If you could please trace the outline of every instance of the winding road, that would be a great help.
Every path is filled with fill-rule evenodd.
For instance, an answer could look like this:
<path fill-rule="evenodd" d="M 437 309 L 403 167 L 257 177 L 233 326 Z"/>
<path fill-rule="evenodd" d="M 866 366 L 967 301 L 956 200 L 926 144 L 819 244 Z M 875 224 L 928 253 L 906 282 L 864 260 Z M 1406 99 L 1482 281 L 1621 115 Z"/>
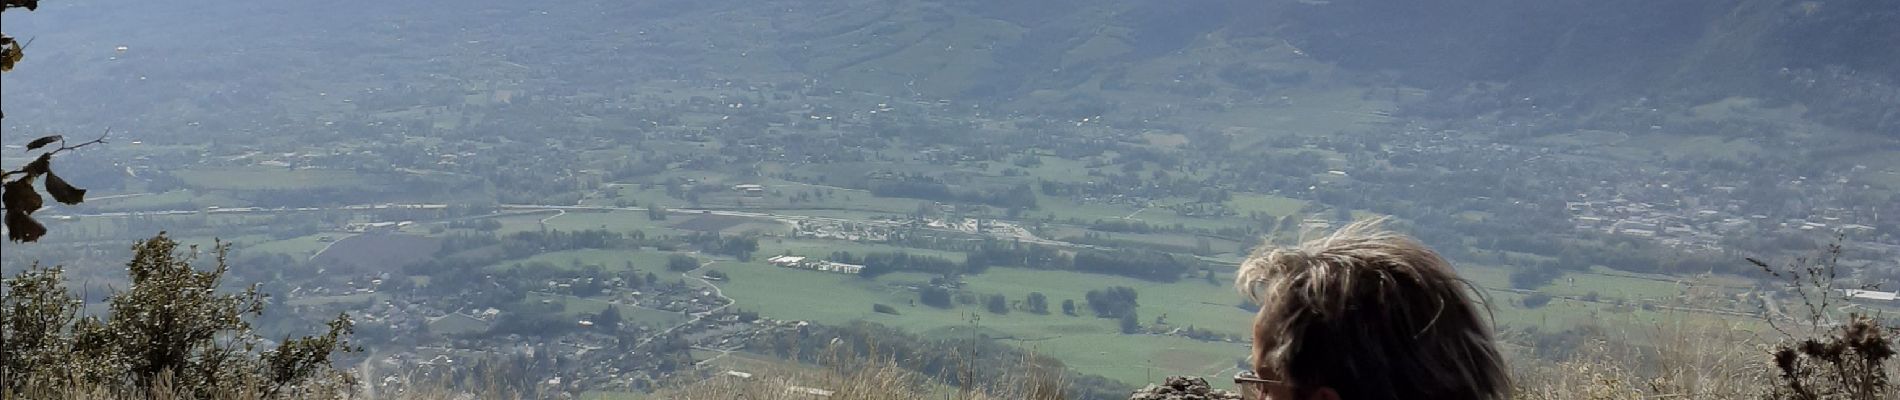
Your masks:
<path fill-rule="evenodd" d="M 690 319 L 642 340 L 636 343 L 633 348 L 639 348 L 658 338 L 664 337 L 679 329 L 696 323 L 709 315 L 715 314 L 736 304 L 736 300 L 726 296 L 719 287 L 701 276 L 690 275 L 713 264 L 717 261 L 706 261 L 698 268 L 680 273 L 682 277 L 696 280 L 707 287 L 711 288 L 714 295 L 725 300 L 725 304 L 707 311 L 698 313 L 693 313 Z"/>

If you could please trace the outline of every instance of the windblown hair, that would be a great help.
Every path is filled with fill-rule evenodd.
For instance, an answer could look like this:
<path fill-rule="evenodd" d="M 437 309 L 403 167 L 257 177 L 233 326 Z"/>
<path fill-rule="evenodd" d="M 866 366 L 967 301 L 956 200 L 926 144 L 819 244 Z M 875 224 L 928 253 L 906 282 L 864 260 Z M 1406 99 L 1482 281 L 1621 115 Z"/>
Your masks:
<path fill-rule="evenodd" d="M 1295 248 L 1280 249 L 1264 244 L 1240 265 L 1235 284 L 1242 294 L 1261 307 L 1254 320 L 1253 364 L 1257 374 L 1284 379 L 1303 395 L 1321 387 L 1330 387 L 1346 400 L 1425 399 L 1507 399 L 1512 385 L 1488 324 L 1466 290 L 1473 287 L 1459 277 L 1446 260 L 1411 237 L 1380 228 L 1384 218 L 1355 222 L 1321 238 L 1305 241 Z"/>

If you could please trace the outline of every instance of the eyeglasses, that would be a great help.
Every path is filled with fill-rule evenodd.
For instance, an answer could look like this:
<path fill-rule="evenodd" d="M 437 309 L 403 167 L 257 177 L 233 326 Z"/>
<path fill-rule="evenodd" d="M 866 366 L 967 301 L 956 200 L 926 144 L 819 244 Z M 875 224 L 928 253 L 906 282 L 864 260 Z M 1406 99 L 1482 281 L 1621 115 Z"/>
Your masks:
<path fill-rule="evenodd" d="M 1241 393 L 1243 398 L 1249 400 L 1260 400 L 1266 398 L 1267 389 L 1267 385 L 1283 385 L 1284 381 L 1266 379 L 1259 377 L 1254 371 L 1248 370 L 1244 370 L 1234 374 L 1233 381 Z"/>

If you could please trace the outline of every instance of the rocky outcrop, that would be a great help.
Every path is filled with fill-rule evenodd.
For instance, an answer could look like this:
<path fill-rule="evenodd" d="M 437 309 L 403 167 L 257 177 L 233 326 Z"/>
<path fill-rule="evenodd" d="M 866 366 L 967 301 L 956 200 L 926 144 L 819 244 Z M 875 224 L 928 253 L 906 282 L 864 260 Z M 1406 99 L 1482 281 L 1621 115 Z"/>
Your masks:
<path fill-rule="evenodd" d="M 1168 377 L 1161 385 L 1150 384 L 1142 389 L 1137 390 L 1131 395 L 1130 400 L 1241 400 L 1240 394 L 1230 391 L 1213 389 L 1204 378 L 1192 377 L 1176 377 Z"/>

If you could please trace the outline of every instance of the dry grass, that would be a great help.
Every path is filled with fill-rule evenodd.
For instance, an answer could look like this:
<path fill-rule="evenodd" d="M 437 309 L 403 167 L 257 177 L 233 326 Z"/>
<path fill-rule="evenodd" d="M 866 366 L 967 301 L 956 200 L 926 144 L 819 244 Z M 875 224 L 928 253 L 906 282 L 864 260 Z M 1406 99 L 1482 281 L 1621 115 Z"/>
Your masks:
<path fill-rule="evenodd" d="M 1521 362 L 1516 374 L 1520 382 L 1516 398 L 1528 400 L 1721 399 L 1900 399 L 1900 391 L 1890 386 L 1876 388 L 1869 385 L 1900 374 L 1900 364 L 1884 358 L 1868 362 L 1881 349 L 1890 348 L 1893 335 L 1878 335 L 1891 330 L 1867 318 L 1850 317 L 1852 323 L 1835 326 L 1814 324 L 1777 327 L 1776 332 L 1764 333 L 1738 326 L 1734 321 L 1704 314 L 1675 311 L 1665 313 L 1659 324 L 1626 323 L 1627 330 L 1596 336 L 1581 350 L 1563 362 Z M 1683 306 L 1695 306 L 1723 293 L 1691 282 L 1677 301 Z M 1809 284 L 1818 288 L 1807 288 L 1796 293 L 1832 293 L 1833 287 Z M 1781 359 L 1796 357 L 1794 369 Z M 1807 390 L 1790 390 L 1804 385 Z"/>
<path fill-rule="evenodd" d="M 1520 364 L 1517 398 L 1533 400 L 1694 399 L 1735 399 L 1760 397 L 1769 387 L 1766 342 L 1752 332 L 1736 329 L 1727 322 L 1713 318 L 1687 317 L 1644 329 L 1594 338 L 1570 359 L 1559 362 Z"/>
<path fill-rule="evenodd" d="M 1039 368 L 1028 359 L 998 381 L 967 387 L 954 387 L 900 366 L 894 360 L 874 354 L 863 359 L 833 356 L 825 357 L 825 367 L 818 371 L 781 370 L 760 372 L 749 377 L 721 375 L 660 392 L 657 397 L 668 399 L 714 399 L 799 400 L 819 398 L 838 400 L 924 399 L 987 400 L 1019 399 L 1026 400 L 1063 400 L 1065 384 L 1060 372 Z M 829 396 L 816 396 L 806 389 L 829 391 Z"/>

